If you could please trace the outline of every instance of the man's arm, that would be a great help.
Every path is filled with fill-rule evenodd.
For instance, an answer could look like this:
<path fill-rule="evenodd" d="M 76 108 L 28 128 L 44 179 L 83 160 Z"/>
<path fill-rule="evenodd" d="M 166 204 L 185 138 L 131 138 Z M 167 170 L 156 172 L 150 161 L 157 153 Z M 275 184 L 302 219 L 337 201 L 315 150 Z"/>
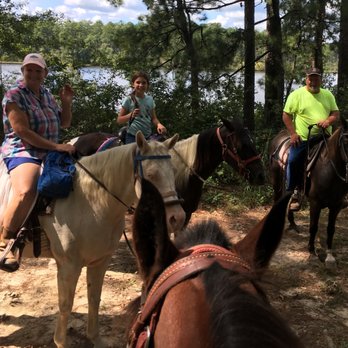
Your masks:
<path fill-rule="evenodd" d="M 300 136 L 297 134 L 295 128 L 293 124 L 291 115 L 283 111 L 282 118 L 285 125 L 287 129 L 290 134 L 290 141 L 291 145 L 298 146 L 296 145 L 300 144 L 301 140 Z"/>

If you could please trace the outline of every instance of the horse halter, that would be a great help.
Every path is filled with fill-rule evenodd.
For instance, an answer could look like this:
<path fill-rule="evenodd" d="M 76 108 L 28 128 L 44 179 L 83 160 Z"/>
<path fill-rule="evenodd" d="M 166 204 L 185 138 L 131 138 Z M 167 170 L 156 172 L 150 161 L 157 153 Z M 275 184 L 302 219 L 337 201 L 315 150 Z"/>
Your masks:
<path fill-rule="evenodd" d="M 127 348 L 145 348 L 150 347 L 150 343 L 155 331 L 163 302 L 168 291 L 183 281 L 192 278 L 201 272 L 207 269 L 215 263 L 218 263 L 224 269 L 238 271 L 242 273 L 247 273 L 251 271 L 251 266 L 237 255 L 229 250 L 217 245 L 209 244 L 201 244 L 182 251 L 181 251 L 176 261 L 165 269 L 157 278 L 147 295 L 142 292 L 142 302 L 141 307 L 133 324 L 130 331 L 128 341 Z"/>
<path fill-rule="evenodd" d="M 134 156 L 133 162 L 134 170 L 135 182 L 139 177 L 142 178 L 144 177 L 144 173 L 142 165 L 143 160 L 161 160 L 170 159 L 172 155 L 142 155 L 138 153 Z M 183 200 L 178 198 L 176 191 L 169 191 L 162 194 L 161 192 L 161 195 L 163 199 L 165 205 L 183 204 Z M 171 199 L 169 198 L 174 197 Z"/>
<path fill-rule="evenodd" d="M 216 132 L 217 136 L 222 148 L 222 157 L 226 162 L 228 158 L 229 157 L 236 162 L 238 169 L 238 173 L 244 177 L 248 179 L 250 174 L 250 170 L 246 167 L 252 162 L 261 159 L 261 155 L 256 155 L 244 160 L 241 158 L 236 147 L 235 146 L 231 140 L 231 142 L 233 146 L 232 149 L 229 148 L 227 143 L 222 139 L 220 130 L 222 126 L 221 126 L 216 129 Z M 231 132 L 227 135 L 227 139 L 231 139 L 235 132 Z"/>

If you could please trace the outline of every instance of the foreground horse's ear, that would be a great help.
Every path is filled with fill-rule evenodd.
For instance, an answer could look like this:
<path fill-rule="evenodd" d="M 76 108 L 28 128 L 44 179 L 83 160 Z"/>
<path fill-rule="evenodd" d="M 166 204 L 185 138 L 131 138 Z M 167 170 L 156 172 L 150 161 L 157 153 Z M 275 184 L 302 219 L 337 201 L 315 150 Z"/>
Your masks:
<path fill-rule="evenodd" d="M 150 148 L 150 147 L 145 138 L 142 132 L 141 131 L 137 131 L 136 136 L 136 141 L 138 148 L 144 152 Z"/>
<path fill-rule="evenodd" d="M 156 187 L 150 182 L 142 177 L 142 194 L 135 212 L 133 222 L 133 239 L 140 273 L 147 286 L 151 284 L 158 274 L 172 262 L 174 258 L 178 255 L 178 251 L 170 240 L 166 224 L 166 216 L 165 209 L 162 197 Z"/>
<path fill-rule="evenodd" d="M 174 147 L 179 138 L 179 134 L 177 132 L 174 136 L 168 139 L 163 142 L 168 149 L 170 149 Z"/>
<path fill-rule="evenodd" d="M 277 202 L 273 206 L 270 212 L 245 236 L 245 238 L 236 244 L 235 248 L 239 254 L 255 268 L 261 271 L 265 269 L 268 265 L 281 240 L 284 228 L 285 221 L 288 205 L 291 195 L 292 194 L 286 194 Z"/>

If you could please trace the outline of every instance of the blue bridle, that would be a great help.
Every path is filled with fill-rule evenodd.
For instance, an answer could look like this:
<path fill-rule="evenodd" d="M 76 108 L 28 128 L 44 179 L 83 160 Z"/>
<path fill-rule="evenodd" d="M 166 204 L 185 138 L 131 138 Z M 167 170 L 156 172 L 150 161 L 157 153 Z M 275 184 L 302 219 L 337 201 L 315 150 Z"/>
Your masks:
<path fill-rule="evenodd" d="M 143 177 L 143 172 L 142 161 L 147 160 L 152 160 L 170 159 L 171 157 L 171 155 L 150 155 L 146 156 L 146 155 L 137 154 L 134 158 L 134 174 L 137 174 L 138 170 L 138 165 L 140 169 L 140 177 Z"/>

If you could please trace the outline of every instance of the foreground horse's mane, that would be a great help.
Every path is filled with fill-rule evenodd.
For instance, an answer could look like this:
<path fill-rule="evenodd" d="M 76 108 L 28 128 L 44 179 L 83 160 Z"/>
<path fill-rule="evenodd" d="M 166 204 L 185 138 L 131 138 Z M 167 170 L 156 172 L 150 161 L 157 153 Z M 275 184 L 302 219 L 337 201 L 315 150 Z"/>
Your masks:
<path fill-rule="evenodd" d="M 202 244 L 212 244 L 220 246 L 230 250 L 232 246 L 227 237 L 225 233 L 215 220 L 211 219 L 206 219 L 208 220 L 203 220 L 195 224 L 188 227 L 177 236 L 175 240 L 175 244 L 178 249 L 183 249 L 189 248 L 195 245 Z"/>
<path fill-rule="evenodd" d="M 245 275 L 224 269 L 215 263 L 211 268 L 202 273 L 203 282 L 212 313 L 212 335 L 214 339 L 214 347 L 224 347 L 239 348 L 250 347 L 267 348 L 271 347 L 284 348 L 284 342 L 288 342 L 287 347 L 298 347 L 298 339 L 288 327 L 281 316 L 271 307 L 264 292 L 260 286 L 257 274 L 251 275 Z M 185 230 L 175 241 L 176 247 L 185 249 L 200 244 L 215 244 L 231 250 L 231 245 L 225 233 L 215 220 L 209 219 L 200 222 Z M 243 284 L 252 283 L 258 293 L 258 297 L 244 290 Z"/>
<path fill-rule="evenodd" d="M 268 348 L 301 347 L 298 339 L 290 329 L 283 319 L 269 304 L 265 294 L 260 287 L 257 280 L 223 269 L 216 264 L 203 273 L 203 280 L 208 301 L 211 308 L 213 346 L 218 347 L 241 348 L 249 347 Z M 256 297 L 243 289 L 243 284 L 247 284 L 248 282 L 252 283 L 260 296 Z"/>
<path fill-rule="evenodd" d="M 270 305 L 266 295 L 260 285 L 260 281 L 257 273 L 251 274 L 242 274 L 227 270 L 216 263 L 201 274 L 208 302 L 211 309 L 211 329 L 213 347 L 243 348 L 247 347 L 270 348 L 282 348 L 286 347 L 297 348 L 302 347 L 301 343 L 282 318 Z M 175 240 L 176 247 L 180 249 L 186 249 L 195 245 L 204 244 L 215 244 L 231 250 L 231 244 L 224 231 L 215 220 L 207 219 L 199 222 L 185 229 Z M 140 297 L 130 303 L 127 307 L 127 312 L 132 319 L 140 306 Z M 258 296 L 246 290 L 254 286 Z"/>

